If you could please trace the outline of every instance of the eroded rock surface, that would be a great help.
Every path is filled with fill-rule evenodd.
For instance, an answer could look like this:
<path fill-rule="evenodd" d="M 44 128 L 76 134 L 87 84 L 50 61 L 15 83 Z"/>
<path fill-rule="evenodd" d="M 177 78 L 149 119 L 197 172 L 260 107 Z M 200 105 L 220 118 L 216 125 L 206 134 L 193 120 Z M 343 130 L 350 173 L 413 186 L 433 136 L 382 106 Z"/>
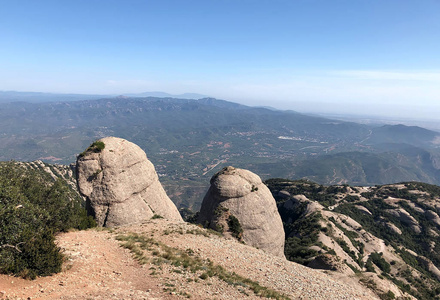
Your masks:
<path fill-rule="evenodd" d="M 108 137 L 97 141 L 105 144 L 103 149 L 91 147 L 79 156 L 77 162 L 77 178 L 79 190 L 87 199 L 89 207 L 95 215 L 98 225 L 110 227 L 142 222 L 149 219 L 156 214 L 170 220 L 183 221 L 176 207 L 166 194 L 159 180 L 153 165 L 148 159 L 144 151 L 136 145 L 126 140 L 113 137 Z"/>
<path fill-rule="evenodd" d="M 427 219 L 435 223 L 435 224 L 440 225 L 440 219 L 439 215 L 435 212 L 431 210 L 427 210 L 424 212 Z"/>
<path fill-rule="evenodd" d="M 198 221 L 205 226 L 221 231 L 226 235 L 232 235 L 242 240 L 247 244 L 256 247 L 274 255 L 284 257 L 284 231 L 282 221 L 277 209 L 275 201 L 270 191 L 262 182 L 259 176 L 249 171 L 232 167 L 227 167 L 213 176 L 210 182 L 211 185 L 203 201 Z M 230 228 L 234 224 L 231 219 L 236 218 L 241 226 L 242 232 L 236 232 L 236 228 Z"/>
<path fill-rule="evenodd" d="M 403 208 L 399 208 L 397 209 L 390 209 L 384 210 L 388 213 L 400 219 L 400 221 L 408 225 L 415 233 L 420 234 L 421 232 L 421 228 L 417 220 L 412 216 L 405 210 Z"/>
<path fill-rule="evenodd" d="M 340 272 L 346 274 L 353 274 L 354 272 L 344 263 L 336 256 L 329 254 L 322 254 L 317 256 L 307 265 L 307 266 L 314 269 L 318 269 L 334 271 Z"/>

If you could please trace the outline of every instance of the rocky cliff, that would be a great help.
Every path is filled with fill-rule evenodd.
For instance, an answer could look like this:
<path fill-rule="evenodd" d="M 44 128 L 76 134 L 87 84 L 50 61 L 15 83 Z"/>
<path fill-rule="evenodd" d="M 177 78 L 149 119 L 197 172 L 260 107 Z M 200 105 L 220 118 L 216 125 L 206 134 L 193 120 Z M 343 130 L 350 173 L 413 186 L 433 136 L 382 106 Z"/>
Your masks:
<path fill-rule="evenodd" d="M 335 271 L 343 276 L 355 276 L 384 299 L 413 296 L 418 299 L 438 299 L 440 292 L 440 230 L 438 213 L 440 208 L 440 187 L 432 185 L 412 182 L 370 187 L 351 187 L 346 185 L 324 186 L 305 180 L 292 181 L 281 179 L 271 179 L 266 182 L 276 199 L 286 230 L 287 237 L 285 250 L 287 259 L 315 268 Z"/>
<path fill-rule="evenodd" d="M 274 255 L 284 257 L 284 232 L 282 222 L 276 207 L 275 201 L 267 187 L 262 182 L 259 176 L 249 171 L 232 167 L 227 167 L 214 175 L 210 181 L 211 185 L 203 201 L 198 220 L 200 224 L 222 232 L 226 235 L 231 235 L 243 241 L 247 244 L 256 247 Z"/>
<path fill-rule="evenodd" d="M 183 221 L 176 207 L 166 194 L 159 180 L 153 164 L 147 158 L 146 154 L 140 147 L 126 140 L 114 137 L 108 137 L 95 142 L 77 158 L 77 180 L 80 193 L 86 197 L 88 205 L 95 216 L 98 225 L 110 227 L 141 222 L 147 220 L 156 215 L 175 221 Z"/>

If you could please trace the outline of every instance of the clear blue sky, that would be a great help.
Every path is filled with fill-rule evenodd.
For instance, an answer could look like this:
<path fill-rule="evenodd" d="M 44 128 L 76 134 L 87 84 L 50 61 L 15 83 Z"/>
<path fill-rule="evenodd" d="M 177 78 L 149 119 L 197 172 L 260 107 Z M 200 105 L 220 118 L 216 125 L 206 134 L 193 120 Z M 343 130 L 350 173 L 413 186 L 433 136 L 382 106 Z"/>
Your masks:
<path fill-rule="evenodd" d="M 303 111 L 358 112 L 436 118 L 440 115 L 440 0 L 283 0 L 175 0 L 138 1 L 130 0 L 0 0 L 0 90 L 114 94 L 159 91 L 175 94 L 193 92 L 252 105 L 266 105 Z"/>

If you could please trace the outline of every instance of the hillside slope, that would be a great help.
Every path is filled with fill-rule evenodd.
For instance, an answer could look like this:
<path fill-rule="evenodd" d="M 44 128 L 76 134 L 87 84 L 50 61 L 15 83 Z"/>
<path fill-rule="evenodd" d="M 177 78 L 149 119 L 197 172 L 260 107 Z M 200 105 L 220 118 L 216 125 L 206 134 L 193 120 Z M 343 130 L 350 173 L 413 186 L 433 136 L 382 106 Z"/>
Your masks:
<path fill-rule="evenodd" d="M 351 187 L 347 185 L 331 186 L 324 186 L 308 181 L 292 181 L 281 179 L 271 179 L 266 182 L 277 201 L 279 211 L 284 223 L 287 238 L 285 252 L 287 258 L 314 268 L 334 270 L 344 274 L 358 274 L 357 278 L 368 285 L 379 294 L 384 295 L 390 291 L 397 296 L 408 293 L 419 299 L 438 299 L 440 291 L 440 218 L 438 214 L 440 206 L 440 187 L 428 184 L 412 182 L 370 187 Z"/>
<path fill-rule="evenodd" d="M 267 254 L 262 251 L 219 236 L 191 224 L 183 223 L 172 223 L 164 220 L 156 219 L 139 226 L 120 228 L 114 231 L 106 231 L 92 230 L 66 233 L 58 236 L 57 241 L 69 258 L 62 273 L 50 277 L 40 278 L 34 281 L 26 281 L 12 277 L 0 276 L 1 295 L 6 298 L 71 299 L 181 299 L 185 298 L 198 299 L 261 299 L 255 294 L 270 295 L 279 299 L 287 298 L 292 299 L 375 299 L 374 295 L 363 287 L 349 281 L 343 283 L 321 272 Z M 137 262 L 127 248 L 136 252 Z M 139 247 L 143 244 L 137 240 L 148 243 L 144 250 Z M 119 245 L 125 244 L 125 249 Z"/>

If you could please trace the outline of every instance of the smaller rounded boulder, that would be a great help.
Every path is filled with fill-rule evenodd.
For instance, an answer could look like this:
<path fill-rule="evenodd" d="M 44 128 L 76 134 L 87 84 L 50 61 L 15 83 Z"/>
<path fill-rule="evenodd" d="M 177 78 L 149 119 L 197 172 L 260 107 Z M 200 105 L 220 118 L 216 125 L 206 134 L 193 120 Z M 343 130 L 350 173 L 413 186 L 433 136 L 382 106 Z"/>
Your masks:
<path fill-rule="evenodd" d="M 284 242 L 285 236 L 282 221 L 277 209 L 276 203 L 271 193 L 261 180 L 259 176 L 247 170 L 235 168 L 230 166 L 225 168 L 213 176 L 210 181 L 211 185 L 203 200 L 198 219 L 199 223 L 205 226 L 221 232 L 227 236 L 232 236 L 250 245 L 263 250 L 274 255 L 284 257 Z"/>

